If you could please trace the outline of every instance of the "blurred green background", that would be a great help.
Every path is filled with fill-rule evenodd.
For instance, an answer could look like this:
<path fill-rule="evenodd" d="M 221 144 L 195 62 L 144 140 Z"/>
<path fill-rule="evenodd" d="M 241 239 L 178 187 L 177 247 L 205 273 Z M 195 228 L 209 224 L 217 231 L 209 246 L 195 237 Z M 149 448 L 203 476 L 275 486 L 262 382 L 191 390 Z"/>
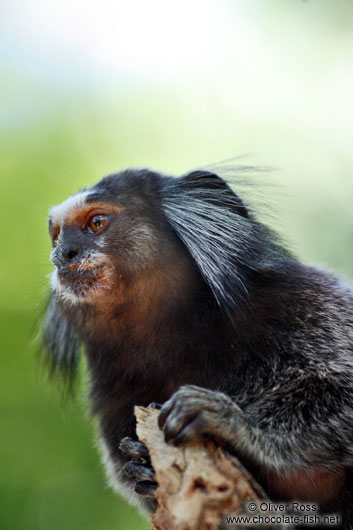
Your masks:
<path fill-rule="evenodd" d="M 171 3 L 160 0 L 123 2 L 106 0 L 93 2 L 75 1 L 16 0 L 1 5 L 0 28 L 1 79 L 0 148 L 1 221 L 0 330 L 1 349 L 0 530 L 140 530 L 151 526 L 108 488 L 94 442 L 94 428 L 88 417 L 84 384 L 75 402 L 62 405 L 58 389 L 44 379 L 36 362 L 36 324 L 47 286 L 50 267 L 46 219 L 49 206 L 59 202 L 84 185 L 91 184 L 105 174 L 127 166 L 150 166 L 174 174 L 230 157 L 247 154 L 240 162 L 279 167 L 270 177 L 260 176 L 264 184 L 261 199 L 274 211 L 269 223 L 278 228 L 303 260 L 322 264 L 353 278 L 353 180 L 352 176 L 353 90 L 353 4 L 351 0 L 280 0 L 201 0 Z M 277 186 L 267 187 L 269 180 Z"/>

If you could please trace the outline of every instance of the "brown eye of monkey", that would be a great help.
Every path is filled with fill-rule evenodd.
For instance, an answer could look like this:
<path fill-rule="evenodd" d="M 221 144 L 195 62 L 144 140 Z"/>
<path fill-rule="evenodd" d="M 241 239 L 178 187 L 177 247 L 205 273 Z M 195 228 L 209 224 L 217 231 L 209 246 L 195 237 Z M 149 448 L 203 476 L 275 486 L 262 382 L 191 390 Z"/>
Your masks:
<path fill-rule="evenodd" d="M 94 215 L 89 221 L 88 226 L 91 231 L 95 233 L 102 229 L 104 225 L 105 225 L 107 221 L 107 217 L 106 215 L 98 214 L 99 215 Z"/>

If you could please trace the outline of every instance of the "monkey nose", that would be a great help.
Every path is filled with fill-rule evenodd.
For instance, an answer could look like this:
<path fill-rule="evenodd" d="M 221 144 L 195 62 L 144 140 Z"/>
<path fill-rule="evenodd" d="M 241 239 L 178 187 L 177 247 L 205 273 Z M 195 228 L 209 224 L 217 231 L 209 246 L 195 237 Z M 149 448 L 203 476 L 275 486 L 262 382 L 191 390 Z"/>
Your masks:
<path fill-rule="evenodd" d="M 79 254 L 79 250 L 73 246 L 65 246 L 62 250 L 62 255 L 66 262 L 70 262 L 74 260 L 78 255 Z"/>

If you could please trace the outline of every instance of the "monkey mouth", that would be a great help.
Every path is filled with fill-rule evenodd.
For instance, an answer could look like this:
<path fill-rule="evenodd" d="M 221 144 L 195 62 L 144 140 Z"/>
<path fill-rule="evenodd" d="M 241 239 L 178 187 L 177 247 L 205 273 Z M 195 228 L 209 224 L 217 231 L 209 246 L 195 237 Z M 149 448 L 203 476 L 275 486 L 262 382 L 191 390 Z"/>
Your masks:
<path fill-rule="evenodd" d="M 68 289 L 78 298 L 84 298 L 96 291 L 104 287 L 106 282 L 104 282 L 106 265 L 102 264 L 94 267 L 84 269 L 79 266 L 70 265 L 57 271 L 57 277 L 61 288 Z"/>

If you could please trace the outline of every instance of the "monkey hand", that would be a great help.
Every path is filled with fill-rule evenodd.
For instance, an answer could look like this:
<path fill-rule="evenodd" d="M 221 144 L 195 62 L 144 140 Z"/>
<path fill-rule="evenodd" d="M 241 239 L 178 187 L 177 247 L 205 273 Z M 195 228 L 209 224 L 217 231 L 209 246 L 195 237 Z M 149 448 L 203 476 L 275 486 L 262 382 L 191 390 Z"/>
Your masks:
<path fill-rule="evenodd" d="M 181 387 L 163 406 L 158 419 L 159 427 L 164 430 L 165 441 L 177 445 L 183 444 L 199 438 L 203 434 L 210 435 L 234 446 L 234 442 L 247 432 L 247 422 L 241 409 L 226 394 L 190 385 Z"/>
<path fill-rule="evenodd" d="M 151 463 L 147 447 L 141 442 L 129 437 L 125 437 L 120 441 L 119 449 L 131 459 L 124 464 L 123 469 L 124 474 L 129 477 L 129 479 L 133 481 L 136 493 L 146 497 L 153 497 L 158 485 L 154 479 L 155 473 Z"/>

